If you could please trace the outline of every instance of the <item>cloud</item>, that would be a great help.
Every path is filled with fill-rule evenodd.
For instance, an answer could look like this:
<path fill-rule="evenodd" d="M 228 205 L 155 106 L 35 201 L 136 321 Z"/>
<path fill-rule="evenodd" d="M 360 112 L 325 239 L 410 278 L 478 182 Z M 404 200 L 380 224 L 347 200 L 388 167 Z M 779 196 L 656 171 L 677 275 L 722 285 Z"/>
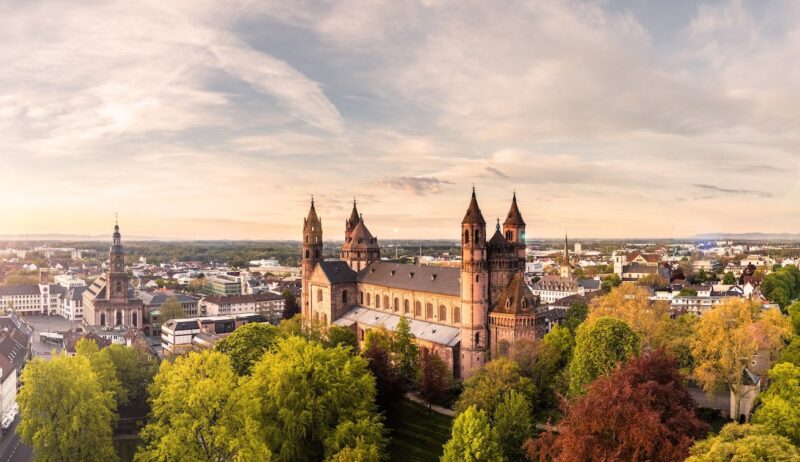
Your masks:
<path fill-rule="evenodd" d="M 417 195 L 437 194 L 442 192 L 442 186 L 452 184 L 451 182 L 433 177 L 394 177 L 387 178 L 379 182 L 380 186 L 399 190 Z"/>
<path fill-rule="evenodd" d="M 712 185 L 702 184 L 694 184 L 694 186 L 702 190 L 706 191 L 714 197 L 727 196 L 745 196 L 763 198 L 768 198 L 773 197 L 773 194 L 765 191 L 746 189 L 737 189 L 723 188 Z"/>
<path fill-rule="evenodd" d="M 486 167 L 486 170 L 500 178 L 507 179 L 511 178 L 511 177 L 505 174 L 496 168 L 492 167 Z"/>

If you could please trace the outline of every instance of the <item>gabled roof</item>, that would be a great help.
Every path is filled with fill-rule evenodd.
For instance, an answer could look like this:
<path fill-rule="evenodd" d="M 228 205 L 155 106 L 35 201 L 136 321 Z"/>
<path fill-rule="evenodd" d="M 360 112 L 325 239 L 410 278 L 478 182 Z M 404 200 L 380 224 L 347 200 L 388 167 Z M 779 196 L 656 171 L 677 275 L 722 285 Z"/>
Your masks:
<path fill-rule="evenodd" d="M 645 265 L 637 263 L 630 263 L 632 264 L 623 265 L 622 273 L 645 274 L 656 274 L 658 271 L 658 267 L 649 265 Z"/>
<path fill-rule="evenodd" d="M 533 315 L 538 302 L 531 290 L 526 283 L 522 274 L 518 272 L 512 279 L 497 301 L 492 310 L 493 312 L 498 313 L 521 315 Z"/>
<path fill-rule="evenodd" d="M 356 282 L 356 273 L 349 266 L 346 262 L 337 260 L 335 261 L 331 260 L 327 260 L 318 263 L 318 267 L 325 276 L 329 283 L 333 284 L 346 283 L 352 283 Z"/>
<path fill-rule="evenodd" d="M 505 220 L 503 225 L 511 225 L 524 226 L 525 224 L 517 205 L 516 197 L 515 192 L 512 197 L 512 202 L 511 207 Z"/>
<path fill-rule="evenodd" d="M 485 225 L 486 223 L 477 202 L 476 195 L 474 188 L 473 189 L 471 200 L 466 213 L 463 220 L 462 219 L 462 224 L 476 224 Z"/>
<path fill-rule="evenodd" d="M 357 274 L 357 282 L 395 288 L 453 296 L 460 296 L 460 268 L 429 266 L 423 266 L 386 262 L 372 262 Z"/>

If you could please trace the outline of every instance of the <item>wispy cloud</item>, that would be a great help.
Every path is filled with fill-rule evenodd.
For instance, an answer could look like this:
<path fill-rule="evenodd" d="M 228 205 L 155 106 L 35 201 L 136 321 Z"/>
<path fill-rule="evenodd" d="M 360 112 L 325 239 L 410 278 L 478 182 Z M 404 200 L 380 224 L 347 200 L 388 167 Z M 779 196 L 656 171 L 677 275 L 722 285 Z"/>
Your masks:
<path fill-rule="evenodd" d="M 735 188 L 723 188 L 712 185 L 702 184 L 695 184 L 694 186 L 709 193 L 711 197 L 730 196 L 744 196 L 764 198 L 768 198 L 773 197 L 773 194 L 765 191 Z"/>
<path fill-rule="evenodd" d="M 442 192 L 444 185 L 453 184 L 448 181 L 433 177 L 394 177 L 387 178 L 379 182 L 379 186 L 395 189 L 414 194 L 419 195 L 436 194 Z"/>

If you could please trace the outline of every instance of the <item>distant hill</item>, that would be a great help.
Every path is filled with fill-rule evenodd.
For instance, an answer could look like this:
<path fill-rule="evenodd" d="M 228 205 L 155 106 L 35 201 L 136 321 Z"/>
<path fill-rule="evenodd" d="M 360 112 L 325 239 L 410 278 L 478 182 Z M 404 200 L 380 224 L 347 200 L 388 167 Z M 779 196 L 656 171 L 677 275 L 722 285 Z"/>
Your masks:
<path fill-rule="evenodd" d="M 795 234 L 789 233 L 764 233 L 754 232 L 752 233 L 713 233 L 699 234 L 689 237 L 694 240 L 733 240 L 746 241 L 750 240 L 755 241 L 770 241 L 774 240 L 779 241 L 800 240 L 800 233 Z"/>

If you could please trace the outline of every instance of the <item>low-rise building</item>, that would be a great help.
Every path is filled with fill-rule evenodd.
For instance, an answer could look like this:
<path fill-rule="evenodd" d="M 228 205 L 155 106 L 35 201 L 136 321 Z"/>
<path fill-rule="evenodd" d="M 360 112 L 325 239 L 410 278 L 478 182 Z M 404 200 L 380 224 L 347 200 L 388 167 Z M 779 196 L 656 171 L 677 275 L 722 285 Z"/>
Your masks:
<path fill-rule="evenodd" d="M 146 336 L 159 336 L 162 322 L 167 320 L 161 319 L 161 308 L 170 298 L 174 298 L 181 306 L 186 317 L 195 317 L 199 315 L 199 307 L 198 300 L 183 294 L 167 291 L 156 291 L 152 292 L 140 291 L 136 291 L 136 297 L 142 300 L 144 304 L 145 314 L 145 324 L 142 330 Z"/>
<path fill-rule="evenodd" d="M 282 296 L 274 293 L 266 292 L 248 295 L 240 295 L 222 296 L 214 295 L 207 297 L 203 300 L 204 313 L 209 316 L 214 316 L 245 313 L 259 313 L 265 315 L 270 322 L 277 322 L 282 318 L 285 305 L 285 301 Z"/>
<path fill-rule="evenodd" d="M 0 416 L 4 416 L 9 412 L 16 402 L 19 375 L 30 355 L 32 329 L 16 315 L 0 316 Z"/>
<path fill-rule="evenodd" d="M 165 355 L 182 353 L 192 350 L 195 346 L 194 338 L 201 334 L 206 334 L 203 338 L 206 342 L 213 344 L 210 336 L 224 337 L 243 325 L 253 322 L 268 322 L 265 317 L 257 313 L 245 313 L 228 316 L 213 316 L 170 320 L 163 324 L 161 328 L 162 350 Z"/>
<path fill-rule="evenodd" d="M 204 288 L 209 294 L 222 296 L 239 295 L 243 293 L 242 284 L 242 276 L 223 274 L 218 275 L 211 275 L 205 278 L 205 284 Z"/>

